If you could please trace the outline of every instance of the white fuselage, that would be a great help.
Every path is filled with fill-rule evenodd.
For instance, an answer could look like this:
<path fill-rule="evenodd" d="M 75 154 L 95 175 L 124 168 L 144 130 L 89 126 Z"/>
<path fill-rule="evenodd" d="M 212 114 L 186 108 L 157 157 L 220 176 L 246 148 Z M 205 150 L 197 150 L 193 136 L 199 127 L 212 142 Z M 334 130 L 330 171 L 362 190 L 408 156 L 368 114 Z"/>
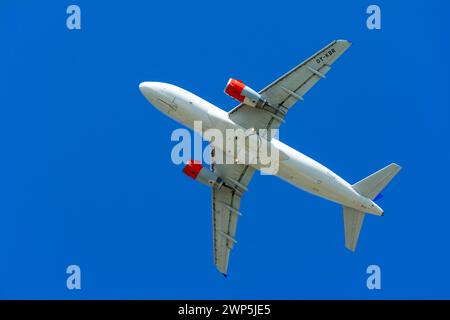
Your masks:
<path fill-rule="evenodd" d="M 361 211 L 378 215 L 382 215 L 383 211 L 377 204 L 355 191 L 349 183 L 321 164 L 276 139 L 272 138 L 269 142 L 271 148 L 275 148 L 282 155 L 276 175 L 298 188 L 348 207 Z M 192 129 L 198 131 L 194 126 L 194 121 L 202 121 L 201 132 L 196 132 L 202 136 L 207 129 L 217 129 L 223 131 L 227 129 L 244 129 L 229 118 L 228 113 L 199 97 L 181 88 L 169 84 L 157 82 L 144 82 L 140 84 L 141 93 L 157 108 L 166 115 Z M 257 165 L 253 167 L 260 169 Z"/>

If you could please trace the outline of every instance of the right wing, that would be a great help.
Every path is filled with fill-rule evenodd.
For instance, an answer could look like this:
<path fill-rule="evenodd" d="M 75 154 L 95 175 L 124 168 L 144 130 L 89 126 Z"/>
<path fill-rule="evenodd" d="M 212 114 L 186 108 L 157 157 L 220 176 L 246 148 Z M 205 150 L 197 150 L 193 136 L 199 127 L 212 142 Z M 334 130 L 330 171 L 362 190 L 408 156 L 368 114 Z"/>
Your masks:
<path fill-rule="evenodd" d="M 213 187 L 212 192 L 212 207 L 213 229 L 214 262 L 218 269 L 222 274 L 226 275 L 228 271 L 228 267 L 230 251 L 236 242 L 235 238 L 238 216 L 240 216 L 240 203 L 242 195 L 251 179 L 255 170 L 250 166 L 242 164 L 217 164 L 213 162 L 211 168 L 216 174 L 224 180 L 224 184 L 220 188 Z M 213 148 L 213 156 L 215 151 Z"/>
<path fill-rule="evenodd" d="M 265 129 L 278 128 L 283 121 L 285 115 L 294 103 L 299 100 L 303 100 L 303 96 L 321 79 L 325 77 L 334 62 L 350 47 L 351 43 L 345 40 L 336 40 L 331 43 L 297 66 L 270 84 L 259 92 L 262 96 L 266 98 L 269 105 L 267 108 L 254 108 L 242 103 L 229 112 L 230 118 L 241 126 L 245 128 Z"/>

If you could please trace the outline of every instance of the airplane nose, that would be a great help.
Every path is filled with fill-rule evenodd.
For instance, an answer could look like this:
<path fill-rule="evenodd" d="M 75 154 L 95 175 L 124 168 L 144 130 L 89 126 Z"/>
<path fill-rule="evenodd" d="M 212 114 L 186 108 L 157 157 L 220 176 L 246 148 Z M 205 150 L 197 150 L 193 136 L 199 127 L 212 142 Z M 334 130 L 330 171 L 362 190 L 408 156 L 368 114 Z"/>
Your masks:
<path fill-rule="evenodd" d="M 146 98 L 150 98 L 155 96 L 156 92 L 154 84 L 151 82 L 143 82 L 139 84 L 139 88 L 141 92 Z"/>

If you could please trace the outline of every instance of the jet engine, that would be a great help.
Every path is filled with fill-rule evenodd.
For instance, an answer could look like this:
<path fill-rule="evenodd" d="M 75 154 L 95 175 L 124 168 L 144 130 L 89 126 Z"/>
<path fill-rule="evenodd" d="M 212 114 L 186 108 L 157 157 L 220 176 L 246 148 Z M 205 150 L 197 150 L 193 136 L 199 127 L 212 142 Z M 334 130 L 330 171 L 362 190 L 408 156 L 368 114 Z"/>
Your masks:
<path fill-rule="evenodd" d="M 246 85 L 240 80 L 230 78 L 225 88 L 224 92 L 233 98 L 243 103 L 252 107 L 256 107 L 260 108 L 263 107 L 266 101 L 262 96 L 251 88 Z"/>
<path fill-rule="evenodd" d="M 198 161 L 190 160 L 183 169 L 183 173 L 195 180 L 204 184 L 208 186 L 213 186 L 220 187 L 223 183 L 222 179 L 213 172 L 206 168 Z"/>

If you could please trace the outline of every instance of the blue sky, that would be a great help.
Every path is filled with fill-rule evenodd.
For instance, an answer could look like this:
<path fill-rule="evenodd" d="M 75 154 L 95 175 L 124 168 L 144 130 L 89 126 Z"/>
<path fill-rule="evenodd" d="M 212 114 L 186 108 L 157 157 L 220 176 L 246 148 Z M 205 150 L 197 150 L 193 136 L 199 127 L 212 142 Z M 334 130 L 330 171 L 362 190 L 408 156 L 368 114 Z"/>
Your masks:
<path fill-rule="evenodd" d="M 450 298 L 450 213 L 448 207 L 449 119 L 449 3 L 445 1 L 304 1 L 245 1 L 234 4 L 223 1 L 40 1 L 1 1 L 0 8 L 1 69 L 0 76 L 0 162 L 0 298 L 55 298 L 60 299 L 127 298 L 238 298 L 294 299 L 313 298 Z M 355 254 L 344 249 L 341 207 L 302 192 L 276 178 L 256 175 L 243 201 L 237 235 L 238 243 L 232 253 L 229 278 L 223 278 L 213 266 L 210 190 L 181 174 L 182 167 L 172 164 L 170 134 L 180 126 L 157 111 L 141 96 L 137 85 L 143 81 L 161 81 L 176 84 L 227 110 L 237 104 L 222 92 L 229 77 L 239 78 L 258 90 L 333 40 L 343 38 L 355 43 L 334 66 L 326 81 L 322 81 L 305 96 L 305 102 L 292 108 L 279 134 L 284 142 L 324 164 L 352 183 L 394 161 L 404 166 L 378 203 L 385 209 L 385 217 L 367 216 Z M 382 267 L 382 290 L 372 292 L 366 288 L 366 268 L 373 263 Z M 373 31 L 366 29 L 366 8 L 375 2 L 382 9 L 382 30 Z M 66 266 L 73 264 L 81 266 L 83 289 L 70 291 L 66 287 Z M 81 6 L 82 30 L 70 31 L 66 28 L 66 7 L 72 3 Z"/>

